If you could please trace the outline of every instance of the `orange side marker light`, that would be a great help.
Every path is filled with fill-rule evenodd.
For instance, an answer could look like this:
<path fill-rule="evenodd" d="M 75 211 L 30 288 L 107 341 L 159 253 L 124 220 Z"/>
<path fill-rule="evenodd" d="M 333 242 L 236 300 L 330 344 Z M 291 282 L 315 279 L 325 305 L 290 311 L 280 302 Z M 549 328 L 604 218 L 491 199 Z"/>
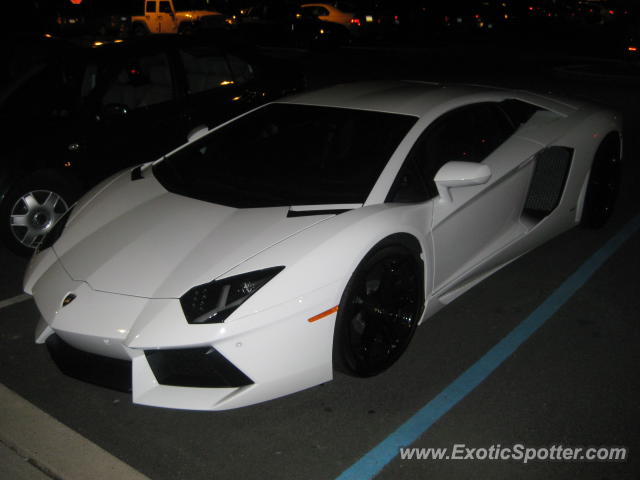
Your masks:
<path fill-rule="evenodd" d="M 308 319 L 308 322 L 311 323 L 321 319 L 330 315 L 338 311 L 339 307 L 337 305 Z"/>

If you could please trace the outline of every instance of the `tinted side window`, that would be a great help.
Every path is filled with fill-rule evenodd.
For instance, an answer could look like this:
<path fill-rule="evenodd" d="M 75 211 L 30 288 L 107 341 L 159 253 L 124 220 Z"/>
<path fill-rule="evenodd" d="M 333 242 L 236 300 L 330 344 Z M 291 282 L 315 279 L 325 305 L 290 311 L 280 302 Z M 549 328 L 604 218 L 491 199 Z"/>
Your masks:
<path fill-rule="evenodd" d="M 64 68 L 61 64 L 53 63 L 31 77 L 7 97 L 2 106 L 3 113 L 10 114 L 10 118 L 14 116 L 21 117 L 34 117 L 65 116 L 73 109 L 78 93 L 78 87 L 80 75 L 76 72 L 77 67 L 73 68 Z"/>
<path fill-rule="evenodd" d="M 188 89 L 188 93 L 192 94 L 214 89 L 234 83 L 233 77 L 230 70 L 225 56 L 220 53 L 206 49 L 193 48 L 186 50 L 181 50 L 180 53 L 184 67 Z"/>
<path fill-rule="evenodd" d="M 231 68 L 234 80 L 236 84 L 242 84 L 247 82 L 252 79 L 254 74 L 252 66 L 242 59 L 233 55 L 228 55 L 227 59 Z"/>
<path fill-rule="evenodd" d="M 162 103 L 173 99 L 172 77 L 167 57 L 163 54 L 155 54 L 131 58 L 125 63 L 112 67 L 106 75 L 106 89 L 102 101 L 102 105 L 116 104 L 125 106 L 130 109 L 134 109 Z"/>
<path fill-rule="evenodd" d="M 172 13 L 170 2 L 166 1 L 160 1 L 159 6 L 159 12 L 166 13 Z"/>
<path fill-rule="evenodd" d="M 476 157 L 475 161 L 482 161 L 510 137 L 513 132 L 514 128 L 502 110 L 494 104 L 485 104 L 474 109 L 474 127 L 476 135 L 476 147 L 474 148 Z"/>
<path fill-rule="evenodd" d="M 508 99 L 501 102 L 500 106 L 507 115 L 516 128 L 527 122 L 536 111 L 543 110 L 542 108 L 516 99 Z"/>
<path fill-rule="evenodd" d="M 306 18 L 313 17 L 315 16 L 315 11 L 313 7 L 303 7 L 302 6 L 301 11 L 302 16 Z"/>
<path fill-rule="evenodd" d="M 408 160 L 415 163 L 432 197 L 438 193 L 433 179 L 438 170 L 446 163 L 453 161 L 481 162 L 487 157 L 513 133 L 513 128 L 502 111 L 494 103 L 482 103 L 456 109 L 445 114 L 431 124 L 415 143 L 408 156 Z"/>
<path fill-rule="evenodd" d="M 146 4 L 146 10 L 144 10 L 148 13 L 155 13 L 156 11 L 156 1 L 148 1 Z"/>
<path fill-rule="evenodd" d="M 320 6 L 310 6 L 308 7 L 303 7 L 302 10 L 303 15 L 307 17 L 312 17 L 327 16 L 329 15 L 329 11 L 325 8 Z"/>

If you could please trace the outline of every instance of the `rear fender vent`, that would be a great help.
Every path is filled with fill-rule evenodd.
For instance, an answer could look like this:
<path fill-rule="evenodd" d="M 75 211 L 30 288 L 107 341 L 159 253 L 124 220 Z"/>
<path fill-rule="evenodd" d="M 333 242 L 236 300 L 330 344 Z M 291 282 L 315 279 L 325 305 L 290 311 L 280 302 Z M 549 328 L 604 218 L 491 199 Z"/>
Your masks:
<path fill-rule="evenodd" d="M 544 149 L 537 154 L 535 160 L 535 167 L 525 204 L 523 213 L 529 217 L 536 219 L 542 219 L 551 213 L 559 205 L 569 171 L 573 154 L 573 149 L 566 147 L 559 147 L 555 146 Z"/>

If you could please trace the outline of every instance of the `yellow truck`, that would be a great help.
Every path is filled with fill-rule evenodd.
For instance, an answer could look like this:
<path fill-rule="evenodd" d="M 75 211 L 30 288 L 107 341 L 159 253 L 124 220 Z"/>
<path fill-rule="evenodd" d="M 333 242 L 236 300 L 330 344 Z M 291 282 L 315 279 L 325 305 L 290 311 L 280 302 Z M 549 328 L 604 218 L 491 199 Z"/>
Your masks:
<path fill-rule="evenodd" d="M 131 27 L 134 35 L 163 34 L 177 33 L 182 34 L 188 34 L 200 29 L 224 28 L 226 20 L 225 16 L 210 6 L 209 0 L 140 0 L 137 6 L 136 14 L 131 17 Z"/>

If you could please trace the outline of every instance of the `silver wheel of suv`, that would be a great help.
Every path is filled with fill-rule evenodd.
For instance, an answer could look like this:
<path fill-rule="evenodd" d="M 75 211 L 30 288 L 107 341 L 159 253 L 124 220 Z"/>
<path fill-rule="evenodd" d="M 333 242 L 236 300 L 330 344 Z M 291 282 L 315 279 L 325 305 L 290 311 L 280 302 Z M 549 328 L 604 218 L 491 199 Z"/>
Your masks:
<path fill-rule="evenodd" d="M 12 206 L 9 219 L 11 232 L 17 241 L 27 248 L 35 248 L 41 242 L 44 237 L 51 229 L 55 223 L 67 210 L 68 206 L 62 196 L 55 192 L 47 190 L 33 190 L 20 197 Z"/>

